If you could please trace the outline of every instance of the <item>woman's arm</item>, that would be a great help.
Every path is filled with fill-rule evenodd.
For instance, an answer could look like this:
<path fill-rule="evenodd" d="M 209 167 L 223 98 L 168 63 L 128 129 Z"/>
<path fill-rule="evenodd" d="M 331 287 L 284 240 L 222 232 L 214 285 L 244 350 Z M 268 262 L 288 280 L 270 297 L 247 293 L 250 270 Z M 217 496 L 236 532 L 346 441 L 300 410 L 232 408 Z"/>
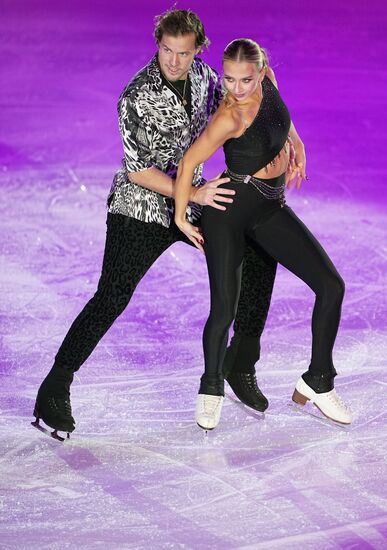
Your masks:
<path fill-rule="evenodd" d="M 294 149 L 294 165 L 291 170 L 287 187 L 290 188 L 294 179 L 296 179 L 296 186 L 297 190 L 300 187 L 302 179 L 307 180 L 306 171 L 306 160 L 305 149 L 304 145 L 297 132 L 292 121 L 289 132 L 289 136 Z M 271 67 L 267 67 L 266 74 L 277 88 L 278 90 L 278 84 L 274 72 Z"/>
<path fill-rule="evenodd" d="M 203 240 L 199 229 L 186 221 L 186 209 L 190 198 L 191 186 L 194 171 L 196 167 L 204 162 L 214 154 L 223 144 L 228 139 L 235 136 L 239 129 L 239 123 L 232 113 L 223 106 L 221 106 L 207 127 L 201 135 L 186 152 L 179 164 L 175 188 L 175 220 L 176 224 L 199 249 L 203 251 L 201 244 Z"/>
<path fill-rule="evenodd" d="M 306 158 L 305 149 L 304 145 L 299 136 L 292 121 L 289 132 L 289 136 L 294 148 L 294 164 L 291 168 L 291 172 L 288 179 L 287 188 L 291 188 L 293 180 L 296 180 L 296 190 L 301 186 L 302 179 L 308 180 L 306 173 Z"/>

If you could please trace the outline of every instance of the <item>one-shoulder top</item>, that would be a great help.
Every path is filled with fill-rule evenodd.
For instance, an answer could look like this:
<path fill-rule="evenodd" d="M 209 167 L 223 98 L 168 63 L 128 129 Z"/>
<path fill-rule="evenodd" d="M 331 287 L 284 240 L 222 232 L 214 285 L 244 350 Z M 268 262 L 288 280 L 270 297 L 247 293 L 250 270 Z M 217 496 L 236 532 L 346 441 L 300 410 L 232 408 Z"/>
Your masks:
<path fill-rule="evenodd" d="M 223 146 L 227 168 L 238 174 L 247 174 L 252 175 L 267 165 L 279 154 L 287 139 L 291 122 L 290 114 L 277 89 L 266 75 L 262 82 L 263 95 L 259 109 L 252 123 L 240 137 L 227 140 Z"/>

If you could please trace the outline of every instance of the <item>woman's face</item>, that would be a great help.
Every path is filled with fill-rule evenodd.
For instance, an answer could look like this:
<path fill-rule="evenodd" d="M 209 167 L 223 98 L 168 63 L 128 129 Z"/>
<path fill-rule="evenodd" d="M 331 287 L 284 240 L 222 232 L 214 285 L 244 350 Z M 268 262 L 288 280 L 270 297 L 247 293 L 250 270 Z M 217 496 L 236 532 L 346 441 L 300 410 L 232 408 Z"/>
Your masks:
<path fill-rule="evenodd" d="M 225 60 L 223 63 L 223 69 L 224 73 L 223 78 L 225 88 L 233 95 L 238 102 L 244 101 L 253 94 L 264 77 L 265 69 L 258 71 L 257 65 L 255 63 L 244 61 L 235 61 Z"/>

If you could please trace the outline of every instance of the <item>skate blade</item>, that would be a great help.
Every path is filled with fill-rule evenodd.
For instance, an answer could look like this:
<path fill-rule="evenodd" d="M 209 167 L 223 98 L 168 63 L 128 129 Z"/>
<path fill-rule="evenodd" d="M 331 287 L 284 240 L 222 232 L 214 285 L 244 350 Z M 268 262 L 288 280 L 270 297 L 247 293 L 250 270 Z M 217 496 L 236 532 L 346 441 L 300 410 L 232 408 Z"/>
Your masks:
<path fill-rule="evenodd" d="M 58 440 L 56 441 L 64 442 L 66 439 L 58 434 L 56 429 L 51 432 L 51 431 L 43 426 L 39 423 L 39 419 L 34 420 L 36 421 L 31 422 L 31 425 L 43 433 L 54 439 Z M 71 439 L 70 438 L 70 434 L 68 433 L 67 433 L 67 439 Z"/>
<path fill-rule="evenodd" d="M 305 409 L 304 405 L 297 404 L 296 402 L 292 402 L 287 405 L 292 408 L 301 414 L 311 417 L 315 419 L 328 426 L 344 431 L 349 431 L 352 424 L 347 424 L 336 421 L 327 416 L 315 405 L 314 406 L 320 411 L 322 416 L 309 410 Z"/>
<path fill-rule="evenodd" d="M 198 423 L 197 422 L 198 427 L 200 427 L 203 431 L 205 436 L 207 436 L 209 431 L 211 431 L 215 429 L 213 428 L 207 428 L 202 426 Z"/>

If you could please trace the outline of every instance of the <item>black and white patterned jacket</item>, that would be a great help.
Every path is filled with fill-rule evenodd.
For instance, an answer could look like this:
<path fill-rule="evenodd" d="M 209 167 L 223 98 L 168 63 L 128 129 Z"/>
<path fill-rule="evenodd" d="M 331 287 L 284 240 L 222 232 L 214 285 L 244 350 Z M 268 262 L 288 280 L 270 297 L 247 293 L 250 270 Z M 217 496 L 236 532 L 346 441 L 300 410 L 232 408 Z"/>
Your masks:
<path fill-rule="evenodd" d="M 136 74 L 123 91 L 118 101 L 119 125 L 125 151 L 121 169 L 115 175 L 108 199 L 108 212 L 126 215 L 148 223 L 155 222 L 168 227 L 173 217 L 173 200 L 158 193 L 137 185 L 128 178 L 128 172 L 138 172 L 154 166 L 175 179 L 178 165 L 184 153 L 203 131 L 211 114 L 217 109 L 222 96 L 219 75 L 199 58 L 195 57 L 189 72 L 191 87 L 191 121 L 182 104 L 173 92 L 163 83 L 156 55 L 147 65 Z M 201 206 L 191 203 L 187 210 L 189 221 L 194 222 L 200 218 Z M 193 185 L 203 185 L 202 165 L 195 170 Z"/>

